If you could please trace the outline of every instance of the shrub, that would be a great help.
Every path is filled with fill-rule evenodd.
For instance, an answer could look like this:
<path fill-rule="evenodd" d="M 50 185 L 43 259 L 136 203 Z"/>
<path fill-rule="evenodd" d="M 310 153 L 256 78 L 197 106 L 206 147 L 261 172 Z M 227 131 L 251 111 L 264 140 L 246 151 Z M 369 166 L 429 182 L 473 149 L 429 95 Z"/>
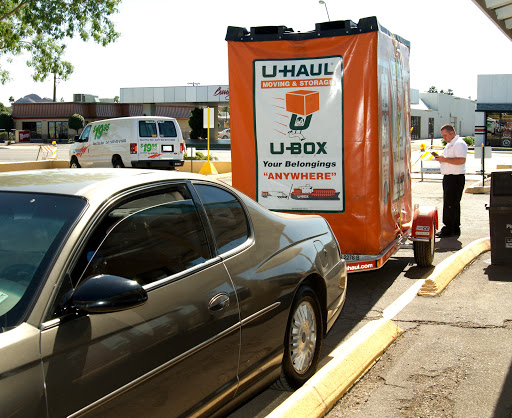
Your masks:
<path fill-rule="evenodd" d="M 208 158 L 207 153 L 206 155 L 199 151 L 196 151 L 196 153 L 195 157 L 190 157 L 185 151 L 184 156 L 184 160 L 207 160 Z M 212 157 L 210 154 L 210 159 L 211 161 L 218 160 L 218 158 L 216 157 Z"/>

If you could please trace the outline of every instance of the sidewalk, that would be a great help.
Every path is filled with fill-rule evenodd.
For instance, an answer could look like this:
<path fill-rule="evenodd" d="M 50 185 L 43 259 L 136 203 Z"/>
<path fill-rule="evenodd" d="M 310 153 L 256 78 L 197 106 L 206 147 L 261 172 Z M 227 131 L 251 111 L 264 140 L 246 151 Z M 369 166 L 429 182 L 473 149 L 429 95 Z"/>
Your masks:
<path fill-rule="evenodd" d="M 392 344 L 377 363 L 335 406 L 326 417 L 461 417 L 512 417 L 512 291 L 512 267 L 490 265 L 490 252 L 485 252 L 459 276 L 448 287 L 439 297 L 416 297 L 413 302 L 396 317 L 395 321 L 404 332 L 400 338 Z"/>

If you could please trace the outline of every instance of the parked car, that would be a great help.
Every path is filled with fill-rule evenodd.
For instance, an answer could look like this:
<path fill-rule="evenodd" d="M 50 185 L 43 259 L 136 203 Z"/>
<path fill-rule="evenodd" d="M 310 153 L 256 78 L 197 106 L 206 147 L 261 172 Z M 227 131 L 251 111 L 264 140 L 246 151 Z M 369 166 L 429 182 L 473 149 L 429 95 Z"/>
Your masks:
<path fill-rule="evenodd" d="M 223 130 L 218 133 L 218 138 L 225 139 L 231 138 L 230 137 L 230 129 L 228 128 Z"/>
<path fill-rule="evenodd" d="M 346 293 L 346 266 L 328 223 L 321 217 L 270 212 L 219 180 L 187 173 L 134 169 L 94 169 L 84 170 L 65 169 L 1 173 L 0 184 L 0 416 L 51 417 L 87 414 L 101 416 L 150 416 L 219 415 L 278 378 L 282 384 L 297 388 L 316 371 L 323 335 L 331 328 L 342 308 Z"/>

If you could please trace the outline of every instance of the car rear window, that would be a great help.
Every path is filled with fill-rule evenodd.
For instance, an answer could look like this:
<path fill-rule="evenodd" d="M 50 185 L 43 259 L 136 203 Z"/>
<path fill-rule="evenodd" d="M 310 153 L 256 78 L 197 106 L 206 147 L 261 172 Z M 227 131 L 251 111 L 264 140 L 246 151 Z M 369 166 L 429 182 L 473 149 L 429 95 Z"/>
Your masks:
<path fill-rule="evenodd" d="M 205 209 L 213 231 L 218 252 L 223 253 L 231 250 L 241 245 L 247 241 L 249 234 L 248 221 L 244 210 L 241 204 L 236 197 L 227 191 L 218 187 L 201 184 L 194 185 L 198 194 Z"/>

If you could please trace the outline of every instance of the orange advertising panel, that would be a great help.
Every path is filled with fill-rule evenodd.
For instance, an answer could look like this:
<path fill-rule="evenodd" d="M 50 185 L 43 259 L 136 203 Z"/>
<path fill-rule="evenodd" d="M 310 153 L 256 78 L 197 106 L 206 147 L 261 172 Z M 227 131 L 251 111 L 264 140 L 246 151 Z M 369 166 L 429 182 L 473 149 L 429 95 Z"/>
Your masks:
<path fill-rule="evenodd" d="M 233 185 L 271 210 L 300 213 L 318 213 L 328 220 L 347 259 L 364 262 L 365 256 L 385 253 L 393 241 L 411 221 L 410 155 L 409 52 L 408 43 L 380 26 L 375 17 L 360 19 L 357 25 L 349 21 L 317 23 L 315 31 L 296 33 L 284 27 L 228 28 L 226 38 L 228 42 Z"/>

